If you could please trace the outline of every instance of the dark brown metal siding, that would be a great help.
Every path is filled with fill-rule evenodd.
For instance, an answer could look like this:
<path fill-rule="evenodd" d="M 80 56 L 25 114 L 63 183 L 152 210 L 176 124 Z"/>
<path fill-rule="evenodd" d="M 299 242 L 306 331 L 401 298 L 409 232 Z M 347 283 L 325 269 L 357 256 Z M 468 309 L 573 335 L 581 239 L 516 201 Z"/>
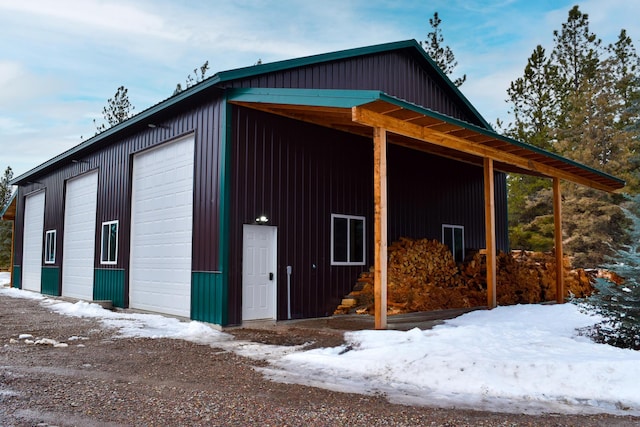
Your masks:
<path fill-rule="evenodd" d="M 482 168 L 412 150 L 399 146 L 389 145 L 388 152 L 388 237 L 390 243 L 401 237 L 427 238 L 441 240 L 442 224 L 460 225 L 465 227 L 465 246 L 467 250 L 477 250 L 485 247 L 484 198 L 484 181 Z M 505 187 L 505 177 L 503 173 L 495 173 L 496 202 L 497 246 L 499 250 L 507 250 L 507 235 L 506 222 L 506 199 L 502 200 Z"/>
<path fill-rule="evenodd" d="M 14 262 L 15 265 L 22 265 L 23 247 L 24 218 L 25 200 L 26 196 L 34 192 L 44 188 L 42 184 L 38 183 L 34 183 L 19 187 L 18 192 L 16 208 L 16 216 L 14 224 L 15 225 Z M 47 200 L 45 194 L 45 211 L 46 209 L 46 204 Z"/>
<path fill-rule="evenodd" d="M 56 230 L 56 256 L 54 264 L 47 264 L 47 266 L 56 267 L 60 267 L 62 263 L 62 258 L 64 250 L 62 243 L 64 219 L 64 194 L 61 190 L 64 186 L 64 175 L 56 174 L 45 177 L 38 178 L 36 182 L 20 187 L 17 202 L 17 211 L 15 227 L 16 236 L 15 245 L 15 253 L 14 264 L 21 265 L 22 261 L 24 218 L 25 197 L 44 188 L 45 194 L 44 224 L 43 231 L 43 245 L 44 243 L 44 233 L 48 230 Z M 63 212 L 62 216 L 56 214 L 59 211 Z M 44 258 L 42 262 L 44 266 Z"/>
<path fill-rule="evenodd" d="M 257 87 L 335 89 L 380 90 L 391 95 L 455 118 L 483 126 L 470 113 L 449 87 L 439 84 L 434 71 L 427 68 L 424 62 L 417 60 L 416 56 L 408 51 L 394 51 L 388 52 L 311 65 L 294 69 L 266 74 L 232 82 L 232 87 Z"/>
<path fill-rule="evenodd" d="M 340 301 L 352 288 L 360 272 L 367 270 L 373 261 L 373 147 L 372 140 L 240 107 L 233 107 L 233 151 L 230 247 L 229 306 L 229 324 L 241 323 L 242 265 L 242 224 L 254 224 L 256 216 L 267 215 L 270 225 L 278 227 L 278 319 L 287 318 L 286 266 L 292 266 L 292 318 L 329 316 Z M 391 145 L 388 149 L 389 211 L 389 243 L 402 236 L 419 238 L 426 237 L 440 240 L 442 223 L 465 225 L 467 247 L 484 248 L 483 169 Z M 330 217 L 332 213 L 366 216 L 368 247 L 365 267 L 330 266 Z"/>
<path fill-rule="evenodd" d="M 349 291 L 359 274 L 365 267 L 330 266 L 330 213 L 362 215 L 372 219 L 372 146 L 368 140 L 328 129 L 241 108 L 234 108 L 233 127 L 234 140 L 231 212 L 229 302 L 229 324 L 241 323 L 242 257 L 242 224 L 255 224 L 255 217 L 264 214 L 269 218 L 269 225 L 278 226 L 278 319 L 287 318 L 286 266 L 292 266 L 291 289 L 293 318 L 325 316 L 332 313 L 340 299 Z M 371 223 L 367 219 L 370 236 Z"/>
<path fill-rule="evenodd" d="M 218 214 L 217 209 L 218 189 L 218 177 L 217 161 L 219 118 L 220 106 L 216 103 L 210 103 L 183 113 L 163 123 L 164 128 L 149 129 L 108 147 L 95 155 L 91 162 L 101 165 L 98 188 L 97 221 L 98 226 L 105 221 L 120 219 L 119 259 L 116 268 L 128 268 L 130 243 L 131 174 L 134 154 L 141 152 L 156 145 L 171 141 L 194 132 L 195 140 L 195 151 L 194 178 L 193 255 L 192 263 L 194 271 L 212 271 L 218 269 Z M 96 256 L 96 268 L 102 268 L 99 261 Z M 100 229 L 96 238 L 100 240 Z"/>
<path fill-rule="evenodd" d="M 24 212 L 24 195 L 36 188 L 45 187 L 45 230 L 57 229 L 58 254 L 56 258 L 56 265 L 61 266 L 64 247 L 63 237 L 64 215 L 64 195 L 65 181 L 93 169 L 98 169 L 98 184 L 95 259 L 95 268 L 129 269 L 129 257 L 131 173 L 133 154 L 191 133 L 195 133 L 194 199 L 193 236 L 193 271 L 219 271 L 218 208 L 219 191 L 218 148 L 221 104 L 219 100 L 196 106 L 162 123 L 164 127 L 146 128 L 130 136 L 77 159 L 79 163 L 69 163 L 46 175 L 35 178 L 39 183 L 20 188 L 19 209 Z M 100 265 L 101 222 L 119 220 L 119 252 L 117 265 Z M 16 239 L 16 264 L 22 264 L 22 239 Z M 23 215 L 19 215 L 16 222 L 16 231 L 21 237 L 23 230 Z"/>

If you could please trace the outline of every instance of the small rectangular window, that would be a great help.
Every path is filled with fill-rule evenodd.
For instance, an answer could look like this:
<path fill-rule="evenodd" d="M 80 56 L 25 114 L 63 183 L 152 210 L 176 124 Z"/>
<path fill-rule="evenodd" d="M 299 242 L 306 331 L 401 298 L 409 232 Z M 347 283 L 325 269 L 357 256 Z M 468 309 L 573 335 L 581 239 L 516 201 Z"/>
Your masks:
<path fill-rule="evenodd" d="M 118 222 L 116 219 L 115 221 L 103 222 L 102 225 L 101 248 L 101 264 L 117 264 L 118 229 Z"/>
<path fill-rule="evenodd" d="M 455 262 L 463 262 L 465 250 L 464 245 L 464 227 L 457 225 L 452 225 L 442 224 L 442 243 L 446 245 L 451 251 L 453 255 Z"/>
<path fill-rule="evenodd" d="M 333 214 L 331 216 L 331 265 L 365 265 L 365 218 L 361 216 L 356 216 Z"/>
<path fill-rule="evenodd" d="M 44 250 L 45 257 L 45 261 L 44 259 L 45 264 L 55 264 L 56 248 L 56 230 L 47 230 L 45 236 L 45 252 Z"/>

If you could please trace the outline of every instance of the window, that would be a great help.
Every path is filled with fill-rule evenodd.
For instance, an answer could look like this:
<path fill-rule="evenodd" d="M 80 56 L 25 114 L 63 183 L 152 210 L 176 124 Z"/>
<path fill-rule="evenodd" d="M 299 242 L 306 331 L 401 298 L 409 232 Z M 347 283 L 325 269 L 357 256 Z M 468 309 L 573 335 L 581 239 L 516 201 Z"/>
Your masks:
<path fill-rule="evenodd" d="M 464 227 L 457 225 L 452 225 L 442 224 L 442 243 L 448 246 L 452 253 L 454 258 L 455 262 L 464 262 L 464 255 L 465 251 L 464 246 Z"/>
<path fill-rule="evenodd" d="M 365 218 L 361 216 L 355 216 L 331 214 L 331 265 L 365 265 Z"/>
<path fill-rule="evenodd" d="M 116 264 L 117 260 L 118 225 L 118 220 L 114 221 L 104 222 L 102 224 L 101 251 L 101 264 Z"/>
<path fill-rule="evenodd" d="M 45 261 L 44 259 L 45 264 L 55 264 L 56 248 L 56 230 L 47 230 L 45 236 L 45 252 L 44 250 L 45 257 Z"/>

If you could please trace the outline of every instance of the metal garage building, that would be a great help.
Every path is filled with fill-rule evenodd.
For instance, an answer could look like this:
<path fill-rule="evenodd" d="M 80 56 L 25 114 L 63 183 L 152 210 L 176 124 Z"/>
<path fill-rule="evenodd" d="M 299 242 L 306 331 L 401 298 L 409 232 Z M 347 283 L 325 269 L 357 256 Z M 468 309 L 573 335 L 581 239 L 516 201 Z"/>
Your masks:
<path fill-rule="evenodd" d="M 154 106 L 14 179 L 18 186 L 14 272 L 14 286 L 49 294 L 92 300 L 111 300 L 114 305 L 170 314 L 223 325 L 241 324 L 243 320 L 315 317 L 330 315 L 362 271 L 375 267 L 379 286 L 385 287 L 386 243 L 402 236 L 440 238 L 447 233 L 462 237 L 459 254 L 487 247 L 489 253 L 507 249 L 506 172 L 522 172 L 569 180 L 609 192 L 622 187 L 623 181 L 495 133 L 478 112 L 436 66 L 414 39 L 295 59 L 222 72 Z"/>

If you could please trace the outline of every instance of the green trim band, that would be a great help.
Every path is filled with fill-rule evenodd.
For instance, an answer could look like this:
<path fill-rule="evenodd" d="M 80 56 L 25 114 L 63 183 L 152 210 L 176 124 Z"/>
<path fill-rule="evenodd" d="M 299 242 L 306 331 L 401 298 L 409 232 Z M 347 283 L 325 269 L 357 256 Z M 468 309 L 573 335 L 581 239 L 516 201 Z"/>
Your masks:
<path fill-rule="evenodd" d="M 121 308 L 125 307 L 125 269 L 104 269 L 98 268 L 94 270 L 94 277 L 93 300 L 98 301 L 112 301 L 113 306 Z"/>
<path fill-rule="evenodd" d="M 42 267 L 41 286 L 41 293 L 45 295 L 56 296 L 60 296 L 60 267 L 46 267 Z"/>

